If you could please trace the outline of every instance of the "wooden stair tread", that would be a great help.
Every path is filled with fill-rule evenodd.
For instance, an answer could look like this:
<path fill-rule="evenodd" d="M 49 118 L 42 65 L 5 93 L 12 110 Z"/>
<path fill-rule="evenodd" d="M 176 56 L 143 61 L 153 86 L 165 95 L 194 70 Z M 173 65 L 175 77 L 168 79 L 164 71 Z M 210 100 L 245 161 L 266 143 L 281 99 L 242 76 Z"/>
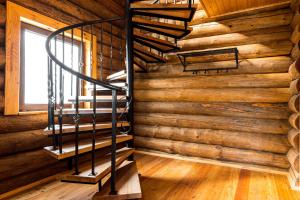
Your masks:
<path fill-rule="evenodd" d="M 112 109 L 110 108 L 97 108 L 96 110 L 96 114 L 108 114 L 112 113 Z M 72 115 L 76 114 L 76 110 L 73 108 L 67 108 L 69 109 L 64 109 L 62 113 L 64 115 Z M 86 114 L 93 114 L 93 109 L 80 108 L 79 110 L 79 114 L 83 115 Z M 117 112 L 120 113 L 124 112 L 125 111 L 127 110 L 124 108 L 117 108 Z M 55 110 L 55 115 L 59 115 L 59 110 Z"/>
<path fill-rule="evenodd" d="M 143 58 L 147 60 L 147 62 L 153 62 L 157 61 L 162 62 L 166 62 L 166 59 L 145 49 L 140 45 L 136 44 L 134 44 L 134 53 L 138 55 L 139 56 L 145 57 Z"/>
<path fill-rule="evenodd" d="M 112 96 L 108 96 L 108 95 L 106 96 L 96 96 L 96 102 L 111 102 L 112 100 Z M 93 102 L 93 96 L 79 96 L 79 102 Z M 122 95 L 118 95 L 117 98 L 118 102 L 123 101 L 121 102 L 126 102 L 126 96 Z M 70 102 L 75 103 L 76 101 L 76 97 L 71 97 L 67 100 Z"/>
<path fill-rule="evenodd" d="M 67 144 L 63 144 L 62 153 L 59 153 L 59 149 L 55 150 L 54 151 L 52 146 L 44 147 L 44 150 L 49 154 L 55 158 L 59 160 L 74 156 L 75 156 L 75 144 L 73 143 L 65 143 Z M 79 154 L 82 154 L 88 152 L 92 150 L 92 144 L 91 139 L 85 139 L 79 141 L 79 145 L 78 150 Z M 103 138 L 97 138 L 96 141 L 95 145 L 95 149 L 98 149 L 106 147 L 111 145 L 111 137 L 105 137 Z M 116 142 L 117 143 L 119 143 L 127 141 L 132 140 L 132 135 L 117 135 Z"/>
<path fill-rule="evenodd" d="M 62 182 L 63 181 L 81 183 L 88 183 L 95 184 L 99 182 L 105 176 L 110 173 L 111 169 L 111 160 L 110 153 L 102 158 L 97 158 L 95 164 L 95 169 L 96 175 L 91 175 L 91 163 L 89 162 L 85 164 L 86 165 L 80 167 L 80 172 L 78 175 L 70 174 L 66 174 L 61 177 Z M 125 147 L 116 151 L 116 166 L 118 166 L 131 155 L 133 154 L 134 150 L 130 148 Z M 70 171 L 69 173 L 73 172 L 74 171 Z"/>
<path fill-rule="evenodd" d="M 126 70 L 122 70 L 120 71 L 115 73 L 108 76 L 107 77 L 106 79 L 111 81 L 114 80 L 125 80 L 126 78 Z"/>
<path fill-rule="evenodd" d="M 116 186 L 117 194 L 115 195 L 111 195 L 109 194 L 110 190 L 110 179 L 104 184 L 102 189 L 94 195 L 93 200 L 109 200 L 107 199 L 114 200 L 136 199 L 138 199 L 142 198 L 142 194 L 141 189 L 138 172 L 136 164 L 134 161 L 124 161 L 122 165 L 120 166 L 116 172 Z"/>
<path fill-rule="evenodd" d="M 166 52 L 177 49 L 178 51 L 179 47 L 174 44 L 168 41 L 161 39 L 150 36 L 140 33 L 136 31 L 134 33 L 134 40 L 137 42 L 155 49 L 162 52 Z"/>
<path fill-rule="evenodd" d="M 127 86 L 125 82 L 112 82 L 114 83 L 109 83 L 112 85 L 124 88 Z M 111 90 L 104 87 L 100 86 L 96 86 L 96 91 L 107 90 Z M 89 90 L 93 90 L 94 88 L 94 86 L 93 85 L 89 85 L 85 87 Z"/>
<path fill-rule="evenodd" d="M 62 127 L 62 132 L 63 134 L 67 133 L 71 133 L 75 132 L 75 125 L 73 124 L 64 124 Z M 99 123 L 96 123 L 96 130 L 105 129 L 111 128 L 112 127 L 112 123 L 110 122 L 103 122 Z M 80 124 L 79 127 L 79 131 L 88 131 L 93 130 L 93 124 L 89 123 L 90 124 Z M 117 127 L 122 127 L 129 126 L 129 123 L 125 121 L 121 122 L 119 122 L 117 123 Z M 46 134 L 52 135 L 53 134 L 52 129 L 50 129 L 46 128 L 44 131 L 45 135 Z M 55 125 L 55 134 L 59 134 L 59 125 Z"/>
<path fill-rule="evenodd" d="M 187 27 L 187 30 L 184 25 L 179 25 L 167 23 L 154 21 L 145 19 L 138 17 L 133 17 L 132 20 L 133 23 L 137 23 L 141 25 L 155 27 L 164 28 L 172 30 L 183 31 L 183 32 L 187 31 L 191 31 L 194 29 L 191 27 Z"/>

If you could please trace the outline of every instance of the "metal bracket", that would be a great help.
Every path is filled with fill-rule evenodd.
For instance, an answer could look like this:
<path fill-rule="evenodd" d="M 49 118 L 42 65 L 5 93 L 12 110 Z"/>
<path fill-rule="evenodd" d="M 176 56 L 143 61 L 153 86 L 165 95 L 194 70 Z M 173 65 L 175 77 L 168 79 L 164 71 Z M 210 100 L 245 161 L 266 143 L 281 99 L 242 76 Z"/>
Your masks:
<path fill-rule="evenodd" d="M 183 72 L 193 72 L 191 73 L 196 74 L 200 71 L 204 71 L 206 73 L 207 71 L 216 70 L 218 72 L 222 70 L 226 70 L 227 71 L 230 69 L 237 69 L 239 65 L 238 50 L 236 47 L 234 48 L 219 49 L 213 50 L 204 51 L 194 52 L 182 53 L 177 54 L 177 56 L 183 66 Z M 189 63 L 188 63 L 186 58 L 189 57 L 193 57 L 209 55 L 214 55 L 225 54 L 227 53 L 229 54 L 234 53 L 235 57 L 235 61 L 236 65 L 234 67 L 220 68 L 212 68 L 206 69 L 208 68 L 198 69 L 194 69 L 190 70 L 186 69 Z M 201 63 L 200 61 L 199 63 Z"/>

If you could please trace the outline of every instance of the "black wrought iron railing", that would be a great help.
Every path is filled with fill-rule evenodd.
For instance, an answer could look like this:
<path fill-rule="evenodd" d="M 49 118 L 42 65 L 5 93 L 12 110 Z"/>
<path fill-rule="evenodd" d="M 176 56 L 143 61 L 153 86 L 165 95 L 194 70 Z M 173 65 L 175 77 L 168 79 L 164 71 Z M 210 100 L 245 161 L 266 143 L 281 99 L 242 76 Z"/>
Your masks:
<path fill-rule="evenodd" d="M 84 92 L 84 86 L 88 85 L 92 87 L 92 91 L 89 95 L 93 97 L 90 107 L 92 119 L 91 121 L 92 125 L 91 142 L 92 146 L 91 157 L 91 175 L 96 175 L 95 168 L 95 154 L 97 110 L 98 109 L 96 99 L 97 91 L 97 87 L 101 87 L 111 92 L 112 97 L 111 115 L 112 130 L 111 139 L 111 193 L 115 193 L 116 164 L 115 162 L 117 146 L 116 148 L 117 122 L 118 118 L 117 113 L 117 104 L 118 106 L 117 94 L 119 91 L 126 92 L 128 102 L 125 108 L 130 108 L 131 94 L 131 83 L 127 83 L 128 87 L 127 89 L 114 85 L 104 80 L 103 71 L 105 68 L 111 75 L 114 70 L 114 62 L 118 62 L 119 66 L 125 66 L 124 62 L 125 58 L 123 51 L 124 41 L 123 37 L 127 29 L 127 34 L 133 34 L 130 26 L 119 27 L 113 25 L 117 23 L 126 25 L 126 19 L 121 17 L 110 19 L 90 21 L 68 26 L 53 32 L 47 39 L 46 44 L 46 49 L 49 57 L 48 62 L 48 117 L 49 121 L 48 129 L 52 131 L 53 145 L 53 149 L 58 151 L 59 153 L 63 153 L 63 127 L 66 107 L 73 109 L 73 112 L 68 114 L 73 116 L 75 132 L 75 151 L 74 162 L 75 174 L 79 174 L 79 134 L 80 118 L 81 116 L 80 109 L 85 108 L 79 98 Z M 131 74 L 126 80 L 132 80 L 132 61 L 127 55 L 127 72 Z M 71 105 L 65 101 L 67 91 L 75 98 L 75 103 Z M 100 68 L 100 77 L 96 78 L 91 76 L 93 67 Z M 94 36 L 98 36 L 98 51 L 94 47 Z M 85 38 L 89 38 L 89 48 L 86 48 Z M 119 40 L 117 48 L 113 45 L 117 38 Z M 96 58 L 100 58 L 97 66 L 94 65 Z M 132 47 L 127 44 L 127 53 Z M 118 58 L 116 58 L 115 52 L 119 52 Z M 67 75 L 72 77 L 66 80 Z M 71 81 L 68 85 L 65 81 Z M 110 41 L 109 45 L 104 43 Z M 106 47 L 107 51 L 103 51 Z"/>

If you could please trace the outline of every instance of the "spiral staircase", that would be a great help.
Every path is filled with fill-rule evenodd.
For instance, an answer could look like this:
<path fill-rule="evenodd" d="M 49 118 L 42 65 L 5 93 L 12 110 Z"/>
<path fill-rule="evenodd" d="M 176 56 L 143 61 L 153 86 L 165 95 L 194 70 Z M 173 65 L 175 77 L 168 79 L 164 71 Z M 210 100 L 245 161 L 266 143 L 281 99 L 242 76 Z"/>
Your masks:
<path fill-rule="evenodd" d="M 191 0 L 185 1 L 163 1 L 157 0 L 152 2 L 146 1 L 126 1 L 126 17 L 86 22 L 65 27 L 54 32 L 47 38 L 46 47 L 49 56 L 48 63 L 48 126 L 44 131 L 52 140 L 52 145 L 44 148 L 47 153 L 58 160 L 68 160 L 70 170 L 62 175 L 61 181 L 86 184 L 99 184 L 99 192 L 95 194 L 94 199 L 140 199 L 142 195 L 136 164 L 133 157 L 134 150 L 133 139 L 133 78 L 135 71 L 147 71 L 147 63 L 153 63 L 168 62 L 164 57 L 165 53 L 178 51 L 177 40 L 189 34 L 193 30 L 186 25 L 192 18 L 196 10 L 196 6 Z M 91 71 L 95 62 L 95 51 L 92 47 L 87 55 L 84 49 L 85 38 L 97 36 L 100 41 L 100 62 L 95 66 L 101 69 L 100 77 L 91 76 L 92 72 L 88 73 L 86 68 L 89 64 Z M 120 50 L 119 65 L 122 70 L 114 73 L 113 42 L 116 34 L 112 31 L 116 23 L 125 25 L 124 29 L 120 29 Z M 70 66 L 65 63 L 65 46 L 68 42 L 71 46 L 71 60 L 74 56 L 73 49 L 75 41 L 80 43 L 78 63 L 71 62 Z M 66 74 L 72 74 L 72 96 L 67 96 L 64 85 Z M 104 37 L 111 38 L 110 55 L 103 54 Z M 103 78 L 102 68 L 110 68 L 111 74 Z M 122 37 L 126 44 L 126 56 L 123 56 Z M 58 59 L 57 48 L 63 48 L 63 55 Z M 86 55 L 90 56 L 89 62 L 85 62 Z M 106 55 L 108 62 L 103 61 Z M 58 41 L 63 44 L 58 47 Z M 126 63 L 126 68 L 121 68 Z"/>

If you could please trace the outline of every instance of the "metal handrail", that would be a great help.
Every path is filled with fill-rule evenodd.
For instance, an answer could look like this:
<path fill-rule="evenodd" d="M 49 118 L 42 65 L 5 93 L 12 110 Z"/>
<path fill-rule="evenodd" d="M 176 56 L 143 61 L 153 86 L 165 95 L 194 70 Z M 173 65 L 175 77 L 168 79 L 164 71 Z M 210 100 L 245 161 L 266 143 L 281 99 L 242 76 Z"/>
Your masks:
<path fill-rule="evenodd" d="M 126 19 L 123 17 L 117 17 L 119 18 L 115 18 L 103 20 L 97 20 L 85 22 L 80 23 L 64 27 L 55 31 L 49 35 L 46 41 L 46 50 L 51 60 L 52 60 L 61 67 L 61 68 L 79 78 L 88 82 L 90 82 L 108 89 L 112 90 L 116 90 L 120 91 L 124 90 L 124 88 L 116 86 L 109 84 L 106 82 L 98 80 L 75 71 L 57 59 L 55 55 L 51 52 L 51 40 L 57 36 L 58 35 L 65 32 L 66 31 L 85 26 L 89 25 L 100 24 L 104 23 L 105 22 L 111 22 Z"/>

